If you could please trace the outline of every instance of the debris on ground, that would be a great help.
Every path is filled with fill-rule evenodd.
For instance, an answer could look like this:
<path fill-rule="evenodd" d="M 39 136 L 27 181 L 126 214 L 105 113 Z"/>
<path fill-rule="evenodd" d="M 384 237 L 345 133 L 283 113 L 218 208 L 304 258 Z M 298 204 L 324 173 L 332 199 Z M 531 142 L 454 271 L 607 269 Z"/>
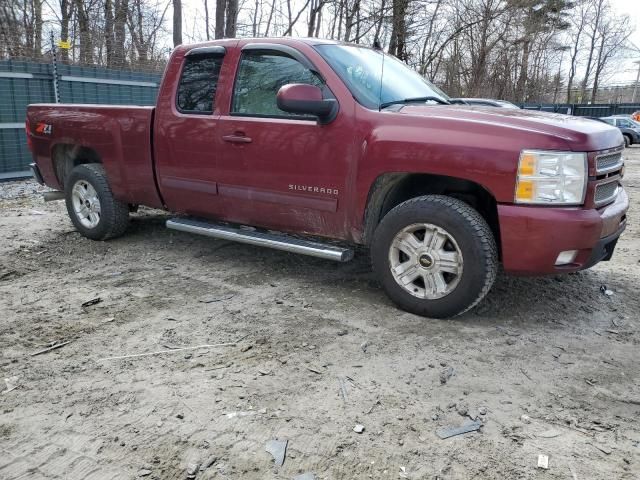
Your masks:
<path fill-rule="evenodd" d="M 483 424 L 479 421 L 471 422 L 458 427 L 445 427 L 441 428 L 436 431 L 437 436 L 441 439 L 446 439 L 455 436 L 472 432 L 479 430 Z"/>
<path fill-rule="evenodd" d="M 365 431 L 365 427 L 361 424 L 357 424 L 353 427 L 353 431 L 356 433 L 360 434 L 364 432 Z"/>
<path fill-rule="evenodd" d="M 603 453 L 607 455 L 609 455 L 612 453 L 612 449 L 604 445 L 600 445 L 593 443 L 589 443 L 589 444 Z"/>
<path fill-rule="evenodd" d="M 200 465 L 199 463 L 192 463 L 188 465 L 187 466 L 186 473 L 187 479 L 191 479 L 195 478 L 198 471 L 199 471 Z"/>
<path fill-rule="evenodd" d="M 531 419 L 528 415 L 524 414 L 520 416 L 520 419 L 521 421 L 526 424 L 530 424 L 531 423 Z"/>
<path fill-rule="evenodd" d="M 204 462 L 202 464 L 198 470 L 203 471 L 207 469 L 213 465 L 218 460 L 218 456 L 211 456 Z"/>
<path fill-rule="evenodd" d="M 485 407 L 482 406 L 478 408 L 478 413 L 481 415 L 486 415 L 488 411 L 489 410 Z"/>
<path fill-rule="evenodd" d="M 103 302 L 102 301 L 101 297 L 96 297 L 81 304 L 81 307 L 85 308 L 90 306 L 95 305 L 101 302 Z"/>
<path fill-rule="evenodd" d="M 450 378 L 454 375 L 454 371 L 453 367 L 449 367 L 440 372 L 440 383 L 443 385 L 447 383 Z"/>
<path fill-rule="evenodd" d="M 360 347 L 363 352 L 366 353 L 369 345 L 368 341 L 364 341 L 366 342 L 361 343 Z"/>
<path fill-rule="evenodd" d="M 557 437 L 562 434 L 562 431 L 552 429 L 536 434 L 537 437 L 544 438 L 553 438 Z"/>
<path fill-rule="evenodd" d="M 606 285 L 601 285 L 600 288 L 601 293 L 609 297 L 613 295 L 614 295 L 614 292 L 612 290 L 608 289 Z"/>
<path fill-rule="evenodd" d="M 274 439 L 267 442 L 265 448 L 266 451 L 273 456 L 275 465 L 277 466 L 281 466 L 284 464 L 288 442 L 288 440 L 281 441 L 281 440 Z"/>
<path fill-rule="evenodd" d="M 0 393 L 4 394 L 8 393 L 18 388 L 18 381 L 20 377 L 19 375 L 15 375 L 4 379 L 7 388 Z"/>
<path fill-rule="evenodd" d="M 316 479 L 315 474 L 307 472 L 296 476 L 292 479 L 295 480 L 314 480 Z"/>
<path fill-rule="evenodd" d="M 48 347 L 41 350 L 35 352 L 31 354 L 31 356 L 35 356 L 46 353 L 51 351 L 62 347 L 70 343 L 71 343 L 71 341 L 68 341 L 64 342 L 60 342 L 62 343 L 54 342 Z"/>
<path fill-rule="evenodd" d="M 537 467 L 543 469 L 548 469 L 549 467 L 549 457 L 546 455 L 540 454 L 538 457 Z"/>
<path fill-rule="evenodd" d="M 320 368 L 312 365 L 307 365 L 306 368 L 310 371 L 317 374 L 322 374 L 323 372 Z"/>
<path fill-rule="evenodd" d="M 107 357 L 98 359 L 98 361 L 114 360 L 123 359 L 127 359 L 140 357 L 151 356 L 159 355 L 169 353 L 173 353 L 186 350 L 199 349 L 212 348 L 219 347 L 234 346 L 238 344 L 235 342 L 228 342 L 230 343 L 208 344 L 186 347 L 172 348 L 165 350 L 135 354 L 119 356 Z"/>
<path fill-rule="evenodd" d="M 206 304 L 219 302 L 228 300 L 234 297 L 233 293 L 228 295 L 224 295 L 216 297 L 207 297 L 199 300 L 200 303 L 206 303 Z"/>
<path fill-rule="evenodd" d="M 142 469 L 137 472 L 137 476 L 140 477 L 145 477 L 151 474 L 152 472 L 151 470 L 147 469 Z"/>

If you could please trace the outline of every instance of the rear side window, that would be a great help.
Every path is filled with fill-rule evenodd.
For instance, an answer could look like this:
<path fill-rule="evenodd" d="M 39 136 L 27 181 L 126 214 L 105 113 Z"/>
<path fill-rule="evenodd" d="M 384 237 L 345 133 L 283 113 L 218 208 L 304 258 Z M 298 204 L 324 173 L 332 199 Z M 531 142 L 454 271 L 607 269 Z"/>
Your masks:
<path fill-rule="evenodd" d="M 286 84 L 297 83 L 314 85 L 322 88 L 323 83 L 317 75 L 299 62 L 285 54 L 275 51 L 259 51 L 255 52 L 243 52 L 237 76 L 233 94 L 232 113 L 241 115 L 255 116 L 287 117 L 293 115 L 278 109 L 276 101 L 276 96 L 279 89 Z"/>
<path fill-rule="evenodd" d="M 185 113 L 206 114 L 211 114 L 214 109 L 214 102 L 220 70 L 224 56 L 216 55 L 195 55 L 193 56 L 187 56 L 185 60 L 177 91 L 177 109 L 181 112 Z"/>

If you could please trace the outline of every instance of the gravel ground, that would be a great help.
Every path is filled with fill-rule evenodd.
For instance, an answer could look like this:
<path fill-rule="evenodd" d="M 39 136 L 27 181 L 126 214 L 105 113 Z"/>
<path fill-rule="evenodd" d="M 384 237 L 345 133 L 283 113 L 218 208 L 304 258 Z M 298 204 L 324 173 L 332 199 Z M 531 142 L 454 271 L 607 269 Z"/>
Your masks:
<path fill-rule="evenodd" d="M 535 279 L 500 277 L 485 302 L 456 321 L 433 321 L 397 311 L 377 286 L 364 255 L 345 265 L 165 230 L 166 213 L 145 209 L 134 215 L 127 235 L 109 242 L 91 242 L 73 231 L 62 202 L 43 203 L 33 182 L 0 183 L 0 383 L 0 453 L 0 479 L 198 478 L 289 479 L 308 471 L 320 479 L 400 478 L 423 479 L 636 479 L 640 477 L 639 252 L 640 149 L 628 149 L 627 188 L 632 200 L 629 226 L 611 261 L 579 274 Z M 479 431 L 441 440 L 439 429 L 474 421 L 482 423 Z M 272 439 L 288 440 L 284 464 L 278 467 L 264 446 Z M 549 456 L 548 470 L 537 468 L 539 454 Z M 34 355 L 56 342 L 60 348 Z M 600 291 L 603 285 L 614 293 L 609 296 Z"/>

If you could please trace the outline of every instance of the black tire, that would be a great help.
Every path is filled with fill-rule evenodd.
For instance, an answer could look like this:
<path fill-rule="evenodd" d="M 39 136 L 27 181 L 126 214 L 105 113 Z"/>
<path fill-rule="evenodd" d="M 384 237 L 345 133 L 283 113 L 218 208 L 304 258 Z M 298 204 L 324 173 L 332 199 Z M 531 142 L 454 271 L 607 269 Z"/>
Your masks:
<path fill-rule="evenodd" d="M 483 299 L 494 283 L 498 269 L 497 246 L 492 232 L 487 223 L 477 211 L 462 201 L 451 197 L 440 195 L 428 195 L 411 199 L 397 206 L 385 215 L 375 231 L 371 248 L 372 262 L 376 275 L 390 299 L 402 309 L 418 315 L 434 318 L 446 318 L 459 315 L 471 309 Z M 431 299 L 419 298 L 410 293 L 396 281 L 391 271 L 390 252 L 393 240 L 400 231 L 412 225 L 422 223 L 427 223 L 445 230 L 455 241 L 463 259 L 462 272 L 451 292 L 440 298 Z"/>
<path fill-rule="evenodd" d="M 624 136 L 623 134 L 624 140 L 624 144 L 625 148 L 631 147 L 630 146 L 632 142 L 630 136 L 625 134 Z"/>
<path fill-rule="evenodd" d="M 101 164 L 82 164 L 77 166 L 72 170 L 65 183 L 65 198 L 67 210 L 72 222 L 77 230 L 85 237 L 95 240 L 105 240 L 123 235 L 128 225 L 129 217 L 129 209 L 128 204 L 116 200 L 108 183 L 104 169 Z M 99 219 L 94 227 L 83 225 L 78 213 L 74 209 L 72 188 L 79 182 L 86 182 L 96 191 L 100 206 Z"/>

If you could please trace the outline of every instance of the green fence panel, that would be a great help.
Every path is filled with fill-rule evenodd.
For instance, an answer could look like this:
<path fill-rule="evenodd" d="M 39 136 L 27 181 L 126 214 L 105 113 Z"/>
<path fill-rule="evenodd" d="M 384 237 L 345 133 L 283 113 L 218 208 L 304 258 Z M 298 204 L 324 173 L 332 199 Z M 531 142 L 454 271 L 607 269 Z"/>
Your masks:
<path fill-rule="evenodd" d="M 31 155 L 27 148 L 24 127 L 27 105 L 35 103 L 55 103 L 53 77 L 53 69 L 51 63 L 45 63 L 11 60 L 2 60 L 0 64 L 0 179 L 23 176 L 32 160 Z M 69 65 L 58 65 L 58 87 L 60 102 L 65 103 L 136 105 L 154 105 L 161 77 L 159 73 L 125 71 L 108 69 L 99 67 L 85 67 Z"/>

